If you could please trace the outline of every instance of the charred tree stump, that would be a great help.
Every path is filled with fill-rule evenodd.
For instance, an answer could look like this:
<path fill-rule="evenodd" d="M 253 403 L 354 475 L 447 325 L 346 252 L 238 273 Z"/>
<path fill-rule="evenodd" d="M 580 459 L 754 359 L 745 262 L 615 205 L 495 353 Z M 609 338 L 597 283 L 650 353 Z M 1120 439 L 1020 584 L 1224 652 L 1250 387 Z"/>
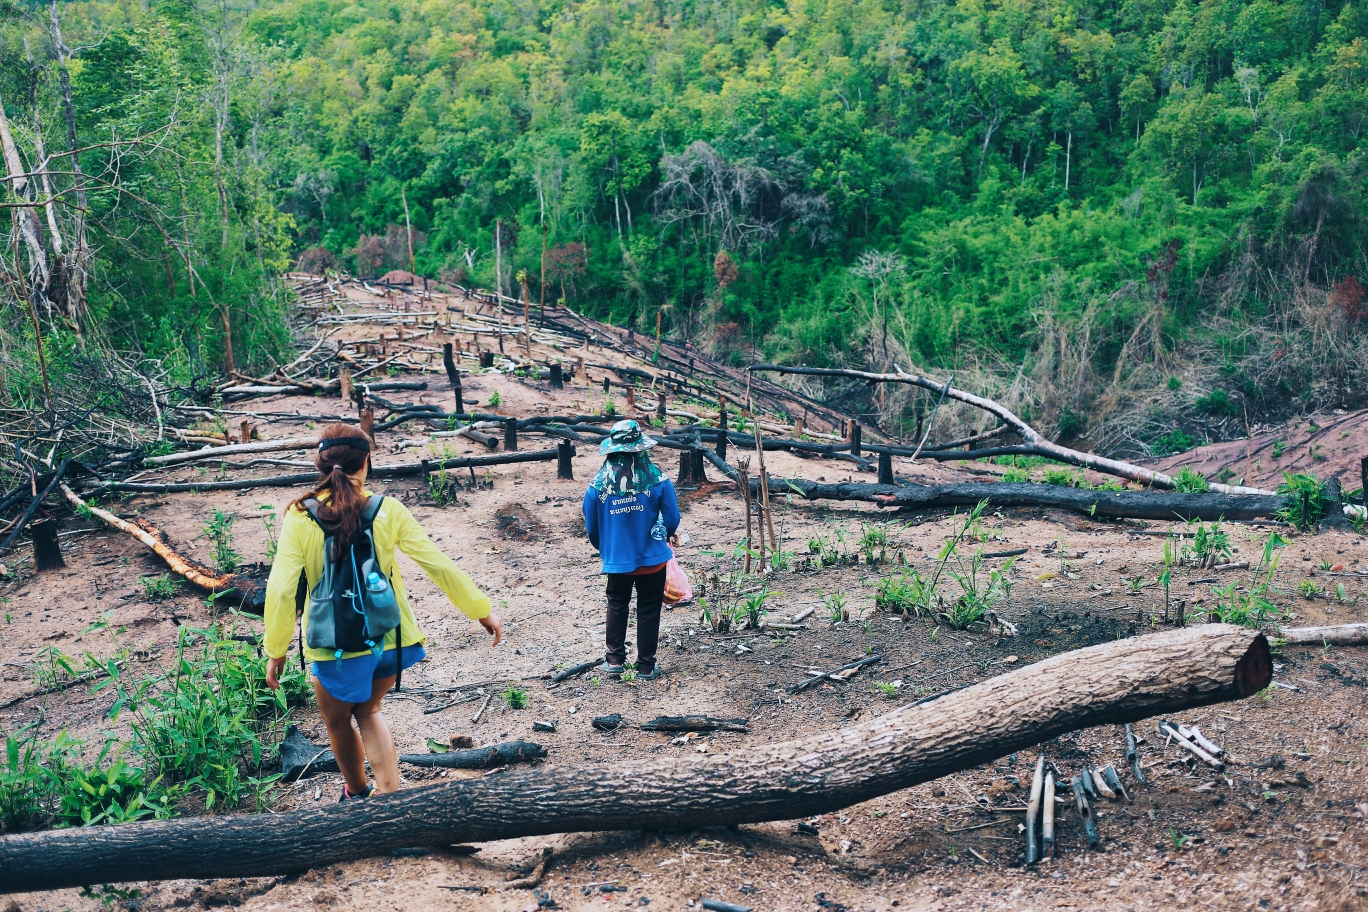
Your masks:
<path fill-rule="evenodd" d="M 602 389 L 603 393 L 608 394 L 610 393 L 610 381 L 609 377 L 605 375 L 602 382 Z"/>
<path fill-rule="evenodd" d="M 514 452 L 518 449 L 517 426 L 517 419 L 509 417 L 504 423 L 504 448 L 506 452 Z"/>
<path fill-rule="evenodd" d="M 574 446 L 567 440 L 561 440 L 557 446 L 557 478 L 573 481 L 573 464 L 572 459 L 575 454 Z"/>
<path fill-rule="evenodd" d="M 1368 456 L 1361 457 L 1361 484 L 1360 499 L 1363 506 L 1368 509 Z"/>
<path fill-rule="evenodd" d="M 695 447 L 685 451 L 685 455 L 688 457 L 690 462 L 690 468 L 691 482 L 699 484 L 706 483 L 705 465 L 703 449 Z"/>
<path fill-rule="evenodd" d="M 681 485 L 692 482 L 692 470 L 693 464 L 691 454 L 686 450 L 679 453 L 679 469 L 676 484 Z"/>
<path fill-rule="evenodd" d="M 139 880 L 271 876 L 385 854 L 394 848 L 433 846 L 569 832 L 693 828 L 791 819 L 831 812 L 1000 758 L 1070 731 L 1125 722 L 1251 696 L 1272 680 L 1268 641 L 1257 631 L 1229 625 L 1202 625 L 1067 652 L 925 702 L 907 706 L 857 724 L 795 740 L 688 758 L 665 757 L 508 770 L 474 779 L 442 782 L 348 803 L 270 815 L 211 816 L 7 835 L 0 839 L 0 891 L 20 892 Z"/>
<path fill-rule="evenodd" d="M 482 369 L 491 369 L 494 365 L 494 353 L 491 351 L 481 351 L 479 354 L 479 364 Z"/>
<path fill-rule="evenodd" d="M 455 363 L 452 343 L 448 342 L 443 344 L 443 365 L 453 389 L 455 404 L 455 414 L 464 414 L 463 391 L 459 371 Z"/>
<path fill-rule="evenodd" d="M 66 567 L 58 536 L 58 524 L 56 518 L 47 518 L 34 522 L 30 527 L 33 544 L 36 570 L 41 573 L 48 570 Z"/>
<path fill-rule="evenodd" d="M 727 427 L 727 421 L 726 400 L 725 396 L 719 396 L 719 432 L 717 436 L 716 447 L 716 453 L 719 458 L 725 460 L 728 440 Z"/>
<path fill-rule="evenodd" d="M 878 484 L 883 485 L 891 485 L 895 484 L 891 456 L 887 451 L 878 453 Z"/>
<path fill-rule="evenodd" d="M 552 389 L 563 389 L 563 371 L 562 366 L 558 363 L 554 363 L 550 365 L 549 384 Z"/>
<path fill-rule="evenodd" d="M 657 394 L 656 416 L 663 424 L 667 417 L 667 395 L 662 391 Z"/>
<path fill-rule="evenodd" d="M 1318 531 L 1322 532 L 1331 530 L 1353 532 L 1354 524 L 1344 513 L 1342 488 L 1339 478 L 1335 476 L 1327 480 L 1322 486 L 1322 494 L 1326 504 L 1326 513 L 1317 526 Z"/>
<path fill-rule="evenodd" d="M 861 457 L 861 445 L 862 431 L 860 423 L 853 418 L 850 423 L 849 434 L 850 452 L 852 456 Z"/>

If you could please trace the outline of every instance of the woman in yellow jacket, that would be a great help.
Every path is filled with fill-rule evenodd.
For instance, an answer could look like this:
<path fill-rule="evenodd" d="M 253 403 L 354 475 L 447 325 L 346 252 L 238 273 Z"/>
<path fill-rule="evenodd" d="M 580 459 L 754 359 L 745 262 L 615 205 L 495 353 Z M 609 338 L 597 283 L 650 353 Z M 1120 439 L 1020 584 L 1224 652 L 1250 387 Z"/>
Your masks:
<path fill-rule="evenodd" d="M 416 562 L 459 610 L 483 626 L 497 646 L 503 637 L 499 620 L 490 613 L 490 600 L 469 577 L 435 547 L 404 504 L 386 497 L 371 527 L 377 563 L 392 585 L 400 610 L 400 626 L 386 635 L 383 652 L 333 653 L 308 647 L 304 653 L 313 663 L 314 688 L 330 743 L 345 780 L 341 801 L 398 790 L 399 784 L 398 758 L 391 730 L 379 711 L 382 698 L 394 685 L 399 671 L 395 647 L 395 632 L 401 636 L 404 668 L 425 659 L 424 638 L 416 623 L 395 558 L 396 547 Z M 363 487 L 370 464 L 371 440 L 359 429 L 343 424 L 332 424 L 323 429 L 315 462 L 322 476 L 318 489 L 294 502 L 285 514 L 278 548 L 268 583 L 265 611 L 268 686 L 279 688 L 278 674 L 285 664 L 295 626 L 295 597 L 300 571 L 305 572 L 310 589 L 319 582 L 324 566 L 324 532 L 301 505 L 310 498 L 319 500 L 318 517 L 344 545 L 360 529 L 361 513 L 370 494 Z M 376 781 L 369 785 L 364 766 L 368 758 Z M 308 629 L 307 606 L 303 626 Z"/>

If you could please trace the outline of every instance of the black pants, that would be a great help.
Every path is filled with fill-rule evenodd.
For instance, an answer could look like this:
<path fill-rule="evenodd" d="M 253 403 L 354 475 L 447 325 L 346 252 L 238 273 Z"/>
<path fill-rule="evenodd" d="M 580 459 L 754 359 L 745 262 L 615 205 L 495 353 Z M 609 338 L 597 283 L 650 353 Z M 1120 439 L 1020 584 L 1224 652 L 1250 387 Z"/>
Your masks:
<path fill-rule="evenodd" d="M 606 659 L 609 664 L 622 665 L 627 656 L 625 643 L 633 586 L 635 585 L 637 597 L 637 672 L 647 673 L 654 669 L 659 636 L 659 627 L 666 577 L 665 568 L 648 575 L 608 574 L 606 587 L 607 607 L 606 636 Z"/>

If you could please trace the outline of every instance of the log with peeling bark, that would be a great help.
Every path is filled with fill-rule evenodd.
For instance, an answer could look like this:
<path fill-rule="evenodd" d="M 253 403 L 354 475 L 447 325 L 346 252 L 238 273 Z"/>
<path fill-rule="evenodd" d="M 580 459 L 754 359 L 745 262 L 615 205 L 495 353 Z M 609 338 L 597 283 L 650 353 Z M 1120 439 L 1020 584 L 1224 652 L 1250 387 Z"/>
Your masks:
<path fill-rule="evenodd" d="M 1279 635 L 1285 645 L 1336 646 L 1347 646 L 1368 645 L 1368 622 L 1351 624 L 1294 628 L 1283 628 Z"/>
<path fill-rule="evenodd" d="M 162 558 L 171 570 L 194 585 L 214 593 L 233 594 L 240 598 L 244 606 L 259 610 L 264 606 L 265 588 L 264 583 L 243 575 L 219 573 L 192 559 L 182 556 L 166 543 L 160 531 L 144 522 L 133 523 L 121 519 L 108 511 L 85 502 L 66 485 L 61 483 L 60 489 L 65 498 L 80 512 L 86 511 L 110 527 L 131 535 Z"/>
<path fill-rule="evenodd" d="M 796 367 L 768 364 L 756 364 L 747 369 L 753 372 L 760 371 L 805 375 L 846 377 L 872 383 L 901 383 L 919 387 L 965 403 L 995 415 L 1024 441 L 1024 446 L 996 449 L 1024 455 L 1038 455 L 1079 467 L 1165 489 L 1174 488 L 1173 476 L 1148 468 L 1071 449 L 1048 440 L 1012 411 L 996 401 L 954 388 L 950 383 L 942 384 L 924 377 L 899 371 L 891 374 L 839 369 Z M 1259 494 L 1270 495 L 1274 493 L 1263 489 L 1232 486 L 1209 482 L 1210 490 L 1226 494 Z"/>
<path fill-rule="evenodd" d="M 687 758 L 660 757 L 501 771 L 473 780 L 449 781 L 378 796 L 366 801 L 269 815 L 216 816 L 8 835 L 0 839 L 0 891 L 16 892 L 148 879 L 273 876 L 383 854 L 395 849 L 571 832 L 690 828 L 786 820 L 827 813 L 985 763 L 1078 729 L 1127 722 L 1258 694 L 1271 679 L 1270 651 L 1263 635 L 1247 628 L 1214 624 L 1146 635 L 1061 654 L 923 703 L 905 706 L 864 722 L 794 740 Z"/>

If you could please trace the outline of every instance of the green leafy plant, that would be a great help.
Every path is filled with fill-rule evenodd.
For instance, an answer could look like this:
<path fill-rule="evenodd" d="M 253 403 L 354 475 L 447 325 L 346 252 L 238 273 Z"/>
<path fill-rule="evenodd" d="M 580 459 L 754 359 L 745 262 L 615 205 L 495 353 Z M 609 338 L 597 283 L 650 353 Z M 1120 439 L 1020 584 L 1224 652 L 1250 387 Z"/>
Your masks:
<path fill-rule="evenodd" d="M 760 629 L 765 613 L 765 601 L 780 594 L 769 590 L 765 585 L 760 592 L 747 595 L 742 597 L 737 607 L 736 620 L 743 621 L 752 629 Z"/>
<path fill-rule="evenodd" d="M 1137 594 L 1143 590 L 1145 583 L 1145 577 L 1138 575 L 1123 578 L 1129 594 Z"/>
<path fill-rule="evenodd" d="M 880 580 L 876 586 L 875 603 L 876 608 L 894 613 L 923 615 L 929 608 L 930 597 L 925 580 L 917 570 L 910 569 L 899 575 L 890 575 Z"/>
<path fill-rule="evenodd" d="M 881 693 L 888 698 L 895 698 L 900 693 L 900 688 L 898 684 L 887 682 L 875 682 L 873 686 L 875 690 Z"/>
<path fill-rule="evenodd" d="M 843 593 L 822 594 L 822 600 L 829 620 L 832 624 L 842 622 L 848 618 L 847 596 Z"/>
<path fill-rule="evenodd" d="M 1030 481 L 1030 473 L 1029 469 L 1012 467 L 1006 470 L 1001 476 L 1001 481 L 1005 483 L 1025 483 Z"/>
<path fill-rule="evenodd" d="M 264 665 L 251 645 L 215 628 L 195 629 L 183 626 L 179 630 L 175 663 L 169 672 L 132 681 L 115 665 L 108 680 L 95 689 L 114 688 L 111 722 L 128 712 L 132 738 L 131 749 L 145 769 L 158 780 L 165 804 L 173 805 L 192 795 L 199 796 L 208 809 L 216 806 L 237 807 L 249 798 L 260 804 L 265 790 L 277 777 L 266 772 L 270 744 L 276 740 L 292 705 L 303 704 L 311 691 L 303 672 L 289 662 L 282 671 L 280 691 L 266 687 Z"/>
<path fill-rule="evenodd" d="M 1272 441 L 1272 456 L 1275 458 L 1280 458 L 1283 454 L 1285 452 L 1286 446 L 1285 442 L 1280 439 Z"/>
<path fill-rule="evenodd" d="M 508 709 L 519 710 L 526 708 L 529 704 L 529 698 L 527 692 L 520 688 L 514 686 L 510 686 L 500 695 Z"/>
<path fill-rule="evenodd" d="M 501 396 L 498 390 L 493 390 L 488 397 L 488 405 L 491 407 L 497 407 L 501 405 Z"/>
<path fill-rule="evenodd" d="M 232 573 L 241 563 L 241 555 L 233 548 L 234 540 L 233 528 L 234 516 L 216 507 L 212 516 L 202 527 L 204 536 L 210 540 L 211 554 L 216 569 L 224 573 Z"/>
<path fill-rule="evenodd" d="M 156 577 L 141 577 L 140 580 L 143 586 L 144 594 L 148 599 L 159 600 L 175 596 L 179 589 L 180 584 L 178 579 L 167 573 Z"/>
<path fill-rule="evenodd" d="M 454 473 L 448 473 L 446 469 L 442 468 L 426 475 L 429 495 L 434 503 L 441 508 L 457 503 L 460 486 L 460 482 Z"/>
<path fill-rule="evenodd" d="M 950 575 L 960 587 L 962 593 L 941 616 L 955 629 L 966 629 L 984 619 L 985 615 L 1010 595 L 1011 582 L 1008 573 L 1014 560 L 1010 559 L 1000 568 L 990 568 L 986 570 L 981 553 L 975 552 L 967 562 L 959 561 L 955 569 L 950 570 Z"/>
<path fill-rule="evenodd" d="M 887 529 L 869 524 L 862 524 L 862 534 L 858 543 L 858 548 L 865 557 L 867 563 L 873 564 L 886 559 L 887 551 L 891 541 Z"/>
<path fill-rule="evenodd" d="M 1272 582 L 1276 573 L 1278 561 L 1276 556 L 1271 556 L 1262 575 L 1256 576 L 1246 591 L 1240 591 L 1238 581 L 1233 581 L 1223 588 L 1211 587 L 1216 600 L 1211 608 L 1200 613 L 1213 615 L 1222 622 L 1254 628 L 1258 628 L 1270 620 L 1282 617 L 1286 614 L 1270 599 Z"/>
<path fill-rule="evenodd" d="M 1276 518 L 1299 528 L 1308 528 L 1316 524 L 1324 517 L 1328 502 L 1322 491 L 1321 484 L 1315 475 L 1310 473 L 1302 473 L 1294 474 L 1285 472 L 1277 491 L 1288 499 L 1286 505 L 1276 513 Z"/>
<path fill-rule="evenodd" d="M 1228 533 L 1220 528 L 1219 521 L 1209 526 L 1200 520 L 1191 520 L 1188 525 L 1193 529 L 1193 543 L 1191 548 L 1184 548 L 1183 559 L 1194 559 L 1200 568 L 1208 568 L 1229 560 L 1233 553 Z"/>
<path fill-rule="evenodd" d="M 1171 602 L 1170 588 L 1172 576 L 1171 568 L 1173 563 L 1173 551 L 1172 540 L 1166 539 L 1164 543 L 1162 562 L 1163 568 L 1158 578 L 1158 582 L 1164 588 L 1165 607 L 1164 620 L 1168 620 L 1170 616 Z"/>
<path fill-rule="evenodd" d="M 1183 493 L 1205 493 L 1209 491 L 1209 483 L 1204 475 L 1188 467 L 1184 466 L 1172 475 L 1173 490 Z"/>
<path fill-rule="evenodd" d="M 1296 588 L 1299 595 L 1307 599 L 1313 599 L 1323 594 L 1322 590 L 1313 580 L 1305 579 L 1298 583 Z"/>
<path fill-rule="evenodd" d="M 265 504 L 257 506 L 258 514 L 263 522 L 267 536 L 266 561 L 268 565 L 273 563 L 278 550 L 277 515 L 273 505 Z"/>

